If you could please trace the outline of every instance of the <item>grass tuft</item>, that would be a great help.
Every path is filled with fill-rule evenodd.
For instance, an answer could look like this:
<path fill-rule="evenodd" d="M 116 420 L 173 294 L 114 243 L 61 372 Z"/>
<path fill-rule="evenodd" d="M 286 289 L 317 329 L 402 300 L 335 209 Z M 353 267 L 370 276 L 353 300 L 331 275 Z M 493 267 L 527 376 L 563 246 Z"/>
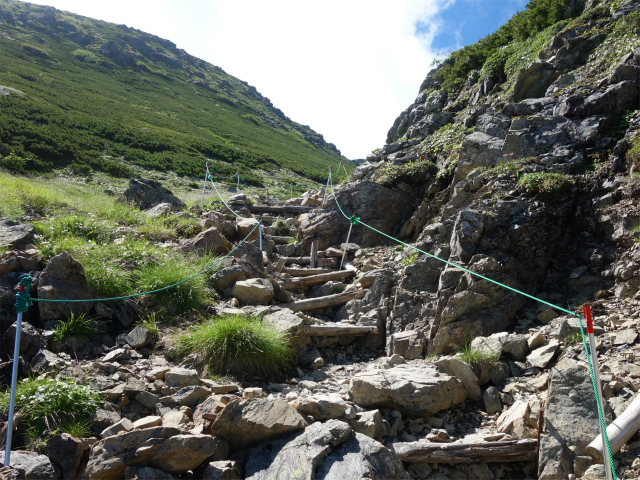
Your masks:
<path fill-rule="evenodd" d="M 500 357 L 500 352 L 488 352 L 481 350 L 473 350 L 468 342 L 463 348 L 459 359 L 469 364 L 473 367 L 481 367 L 485 365 L 491 365 L 497 363 Z"/>
<path fill-rule="evenodd" d="M 100 331 L 99 323 L 94 319 L 83 314 L 75 315 L 72 313 L 67 321 L 59 322 L 54 329 L 53 340 L 75 349 L 95 337 Z"/>
<path fill-rule="evenodd" d="M 290 365 L 293 358 L 293 353 L 289 345 L 288 335 L 278 330 L 273 326 L 259 318 L 239 315 L 226 315 L 221 317 L 209 319 L 182 332 L 176 333 L 169 338 L 169 356 L 179 359 L 195 354 L 207 367 L 209 373 L 223 375 L 228 373 L 257 375 L 266 379 L 281 377 Z"/>

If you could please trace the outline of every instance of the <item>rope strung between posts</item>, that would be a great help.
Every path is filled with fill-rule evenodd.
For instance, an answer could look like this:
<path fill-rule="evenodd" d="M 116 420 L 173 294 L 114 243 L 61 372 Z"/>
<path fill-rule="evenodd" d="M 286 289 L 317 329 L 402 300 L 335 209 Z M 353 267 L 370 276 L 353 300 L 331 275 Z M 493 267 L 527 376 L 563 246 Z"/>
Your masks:
<path fill-rule="evenodd" d="M 227 209 L 237 217 L 239 218 L 243 218 L 233 210 L 229 207 L 229 206 L 224 200 L 214 183 L 212 178 L 210 178 L 212 185 L 218 196 Z"/>
<path fill-rule="evenodd" d="M 228 257 L 250 238 L 253 233 L 259 226 L 262 222 L 261 218 L 248 235 L 236 246 L 227 254 L 205 269 L 183 280 L 168 286 L 141 293 L 117 297 L 74 300 L 42 299 L 30 297 L 28 290 L 24 292 L 19 292 L 16 296 L 16 302 L 15 307 L 17 312 L 26 312 L 28 308 L 33 302 L 62 303 L 76 303 L 100 301 L 112 301 L 138 297 L 159 292 L 170 289 L 187 282 L 209 271 L 219 264 Z M 21 277 L 28 277 L 29 283 L 32 279 L 27 275 Z"/>
<path fill-rule="evenodd" d="M 598 413 L 603 430 L 606 447 L 610 453 L 610 445 L 606 430 L 603 411 L 597 390 L 593 372 L 593 368 L 589 356 L 582 323 L 582 317 L 576 313 L 558 306 L 509 286 L 491 279 L 485 276 L 449 261 L 443 259 L 393 237 L 361 221 L 359 217 L 347 215 L 342 208 L 339 203 L 333 187 L 331 169 L 329 175 L 329 183 L 334 200 L 341 214 L 354 225 L 359 224 L 387 238 L 448 265 L 518 294 L 547 305 L 562 312 L 578 318 L 580 325 L 580 329 L 589 367 L 590 374 L 598 408 Z M 613 466 L 613 460 L 610 454 L 613 476 L 615 480 L 615 470 Z"/>

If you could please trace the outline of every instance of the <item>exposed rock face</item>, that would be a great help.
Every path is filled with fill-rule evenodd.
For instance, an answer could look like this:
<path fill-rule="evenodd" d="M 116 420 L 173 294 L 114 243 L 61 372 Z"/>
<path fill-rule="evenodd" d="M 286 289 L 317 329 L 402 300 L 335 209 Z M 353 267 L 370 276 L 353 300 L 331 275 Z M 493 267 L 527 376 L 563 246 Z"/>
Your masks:
<path fill-rule="evenodd" d="M 10 220 L 9 218 L 3 217 L 0 220 L 0 246 L 21 249 L 34 242 L 34 237 L 35 229 L 31 225 L 18 223 Z"/>
<path fill-rule="evenodd" d="M 300 414 L 284 400 L 256 399 L 248 399 L 229 403 L 215 420 L 212 429 L 213 434 L 226 439 L 233 448 L 243 448 L 256 445 L 262 441 L 302 429 L 306 426 L 306 422 Z"/>
<path fill-rule="evenodd" d="M 25 453 L 12 451 L 10 457 L 11 467 L 18 471 L 18 478 L 50 480 L 56 480 L 62 477 L 62 471 L 45 455 L 34 453 Z M 4 457 L 5 453 L 4 450 L 0 452 L 0 461 L 4 466 Z"/>
<path fill-rule="evenodd" d="M 37 288 L 38 298 L 56 300 L 83 300 L 93 298 L 93 291 L 87 284 L 82 265 L 65 251 L 51 259 L 40 276 Z M 57 303 L 42 302 L 39 304 L 41 320 L 53 320 L 66 318 L 72 313 L 76 315 L 88 312 L 93 306 L 93 302 L 65 303 Z"/>
<path fill-rule="evenodd" d="M 539 458 L 539 479 L 544 480 L 552 480 L 565 478 L 574 473 L 574 463 L 577 457 L 587 455 L 586 447 L 599 432 L 598 426 L 599 422 L 596 403 L 591 381 L 587 372 L 579 368 L 562 369 L 553 369 L 549 379 L 549 396 L 544 415 L 544 434 L 541 439 Z"/>
<path fill-rule="evenodd" d="M 349 393 L 356 404 L 369 408 L 385 407 L 399 410 L 403 415 L 412 416 L 428 416 L 465 401 L 465 392 L 462 382 L 453 377 L 439 373 L 431 366 L 421 366 L 404 364 L 385 370 L 377 370 L 359 373 L 354 376 L 349 385 Z"/>
<path fill-rule="evenodd" d="M 154 180 L 139 178 L 132 178 L 127 189 L 123 193 L 119 200 L 137 205 L 140 209 L 145 210 L 165 202 L 170 204 L 175 211 L 185 209 L 186 205 L 158 182 Z"/>

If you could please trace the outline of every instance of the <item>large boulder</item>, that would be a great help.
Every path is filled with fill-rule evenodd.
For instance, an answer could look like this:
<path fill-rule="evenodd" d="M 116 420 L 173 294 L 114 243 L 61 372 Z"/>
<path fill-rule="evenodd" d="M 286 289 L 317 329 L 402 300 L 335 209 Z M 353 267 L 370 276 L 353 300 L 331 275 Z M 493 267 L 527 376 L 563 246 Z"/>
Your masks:
<path fill-rule="evenodd" d="M 217 447 L 216 439 L 208 435 L 184 435 L 176 428 L 154 427 L 145 429 L 136 430 L 112 436 L 99 441 L 92 447 L 85 474 L 93 480 L 100 479 L 115 479 L 124 478 L 125 467 L 130 466 L 155 468 L 173 474 L 182 474 L 197 467 L 214 453 Z"/>
<path fill-rule="evenodd" d="M 440 411 L 451 407 L 464 401 L 466 397 L 462 382 L 451 376 L 445 375 L 437 371 L 432 365 L 401 364 L 387 370 L 375 370 L 357 373 L 351 380 L 349 387 L 349 393 L 355 403 L 363 407 L 370 408 L 386 407 L 399 410 L 403 415 L 418 417 L 430 416 Z"/>
<path fill-rule="evenodd" d="M 406 194 L 393 190 L 374 182 L 364 181 L 365 182 L 350 183 L 336 188 L 336 194 L 340 206 L 346 215 L 354 215 L 360 217 L 362 221 L 375 228 L 391 235 L 396 234 L 412 212 L 411 203 L 407 201 Z M 326 208 L 311 212 L 302 222 L 300 229 L 300 234 L 305 247 L 309 247 L 312 242 L 318 240 L 318 249 L 324 249 L 335 244 L 337 239 L 346 239 L 349 226 L 349 221 L 342 216 L 330 191 L 327 196 Z M 352 230 L 350 241 L 364 247 L 380 244 L 380 235 L 367 228 L 356 225 Z"/>
<path fill-rule="evenodd" d="M 26 480 L 55 480 L 61 478 L 62 474 L 61 469 L 51 462 L 51 460 L 45 455 L 36 453 L 18 452 L 12 451 L 10 454 L 10 463 L 13 468 L 18 471 L 18 478 Z M 4 464 L 5 451 L 3 449 L 0 453 L 0 462 Z"/>
<path fill-rule="evenodd" d="M 159 181 L 141 178 L 131 178 L 128 188 L 124 191 L 121 197 L 117 201 L 136 204 L 140 209 L 145 210 L 163 203 L 167 203 L 171 205 L 173 209 L 177 211 L 185 208 L 186 206 L 183 202 L 173 195 L 171 191 L 161 185 Z"/>
<path fill-rule="evenodd" d="M 306 423 L 303 417 L 283 399 L 252 399 L 230 402 L 217 417 L 212 427 L 212 434 L 226 439 L 232 448 L 243 448 L 256 445 L 263 441 L 305 428 Z"/>
<path fill-rule="evenodd" d="M 79 466 L 85 451 L 88 447 L 85 442 L 66 433 L 62 433 L 54 436 L 47 441 L 47 454 L 51 460 L 61 467 L 62 471 L 62 478 L 67 479 L 71 479 L 75 478 L 77 470 Z"/>
<path fill-rule="evenodd" d="M 184 248 L 191 250 L 195 250 L 199 252 L 214 253 L 220 255 L 226 255 L 231 250 L 232 245 L 225 237 L 221 235 L 217 227 L 211 227 L 200 233 L 186 244 Z"/>
<path fill-rule="evenodd" d="M 35 230 L 31 225 L 15 222 L 3 216 L 0 220 L 0 247 L 6 247 L 18 249 L 22 249 L 28 245 L 33 243 Z"/>
<path fill-rule="evenodd" d="M 236 298 L 243 304 L 252 305 L 267 305 L 274 296 L 275 294 L 274 287 L 268 279 L 255 278 L 253 279 L 245 280 L 236 282 L 235 285 L 225 292 L 229 296 Z"/>
<path fill-rule="evenodd" d="M 40 276 L 37 288 L 38 298 L 52 300 L 87 300 L 94 297 L 93 290 L 88 286 L 82 265 L 67 252 L 63 252 L 51 259 Z M 72 314 L 77 315 L 89 312 L 93 306 L 93 302 L 61 303 L 39 302 L 40 318 L 45 321 L 63 319 L 68 317 Z"/>
<path fill-rule="evenodd" d="M 307 348 L 306 343 L 307 338 L 304 333 L 304 320 L 289 309 L 282 309 L 267 315 L 262 319 L 275 327 L 280 331 L 285 333 L 289 338 L 290 344 L 296 355 L 301 356 L 305 353 Z"/>
<path fill-rule="evenodd" d="M 281 480 L 295 480 L 301 478 L 345 479 L 358 478 L 365 478 L 373 480 L 394 479 L 409 479 L 400 461 L 387 449 L 381 444 L 359 433 L 354 433 L 349 425 L 337 420 L 330 420 L 324 423 L 314 423 L 303 432 L 278 440 L 267 441 L 250 451 L 245 473 L 247 479 L 258 480 L 277 478 Z"/>
<path fill-rule="evenodd" d="M 560 370 L 552 369 L 549 379 L 548 399 L 544 412 L 544 429 L 541 436 L 538 465 L 539 480 L 548 480 L 563 479 L 574 473 L 574 461 L 581 456 L 588 456 L 586 447 L 599 433 L 599 421 L 596 402 L 591 381 L 588 372 L 577 367 Z"/>

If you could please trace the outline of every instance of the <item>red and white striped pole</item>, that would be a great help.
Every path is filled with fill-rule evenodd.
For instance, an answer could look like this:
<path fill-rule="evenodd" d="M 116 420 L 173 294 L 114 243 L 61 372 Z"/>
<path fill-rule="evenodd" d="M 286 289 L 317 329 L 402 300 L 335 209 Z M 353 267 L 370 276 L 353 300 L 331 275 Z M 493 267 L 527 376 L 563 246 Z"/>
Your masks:
<path fill-rule="evenodd" d="M 594 381 L 596 385 L 598 400 L 597 404 L 601 404 L 603 418 L 600 424 L 600 431 L 602 439 L 604 464 L 606 476 L 607 480 L 613 480 L 613 477 L 611 467 L 611 461 L 603 427 L 605 420 L 604 406 L 602 402 L 603 398 L 601 386 L 597 356 L 596 347 L 591 309 L 589 305 L 583 305 L 584 313 L 587 324 L 587 330 L 589 342 L 589 347 L 594 378 Z"/>

